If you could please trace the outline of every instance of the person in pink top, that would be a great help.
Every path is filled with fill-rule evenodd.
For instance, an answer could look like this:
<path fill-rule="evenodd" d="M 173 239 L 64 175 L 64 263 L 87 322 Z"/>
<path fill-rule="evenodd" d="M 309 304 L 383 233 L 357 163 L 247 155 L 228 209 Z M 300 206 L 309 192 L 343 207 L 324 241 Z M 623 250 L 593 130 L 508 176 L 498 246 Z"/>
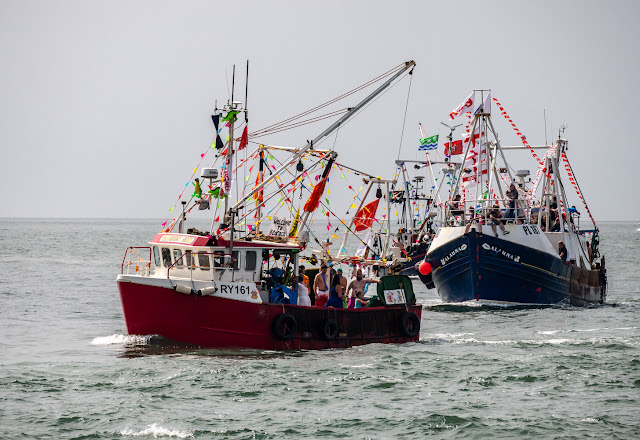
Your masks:
<path fill-rule="evenodd" d="M 348 308 L 355 308 L 357 293 L 364 293 L 365 288 L 366 284 L 371 283 L 380 283 L 380 280 L 371 279 L 367 279 L 363 278 L 362 270 L 358 269 L 356 272 L 356 279 L 352 280 L 349 284 L 347 290 L 348 296 L 349 294 Z"/>

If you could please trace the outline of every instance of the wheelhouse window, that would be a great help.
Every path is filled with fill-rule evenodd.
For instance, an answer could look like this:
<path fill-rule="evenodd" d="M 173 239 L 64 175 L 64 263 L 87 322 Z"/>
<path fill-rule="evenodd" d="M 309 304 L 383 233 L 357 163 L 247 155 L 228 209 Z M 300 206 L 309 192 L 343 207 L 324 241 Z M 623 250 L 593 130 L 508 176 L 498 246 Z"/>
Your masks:
<path fill-rule="evenodd" d="M 184 264 L 183 262 L 181 249 L 180 251 L 179 249 L 174 249 L 173 251 L 174 261 L 176 262 L 176 266 L 180 268 L 182 268 Z"/>
<path fill-rule="evenodd" d="M 161 253 L 162 251 L 162 257 L 163 263 L 165 267 L 170 267 L 172 263 L 171 254 L 171 253 L 170 249 L 166 248 L 162 248 Z"/>
<path fill-rule="evenodd" d="M 153 250 L 155 266 L 157 267 L 161 267 L 161 263 L 159 247 L 155 246 L 154 245 Z"/>
<path fill-rule="evenodd" d="M 254 271 L 256 268 L 257 259 L 257 255 L 256 251 L 247 251 L 245 254 L 245 269 L 248 271 Z"/>
<path fill-rule="evenodd" d="M 224 252 L 222 251 L 215 251 L 214 254 L 214 267 L 218 268 L 225 267 L 224 260 Z"/>
<path fill-rule="evenodd" d="M 209 256 L 206 252 L 202 251 L 198 253 L 198 255 L 199 265 L 201 270 L 206 270 L 207 272 L 210 268 L 210 261 Z"/>
<path fill-rule="evenodd" d="M 186 250 L 184 255 L 185 263 L 188 269 L 194 269 L 195 267 L 195 261 L 191 250 Z"/>
<path fill-rule="evenodd" d="M 238 251 L 233 251 L 232 256 L 233 254 L 233 266 L 234 270 L 239 270 L 240 266 L 240 256 Z"/>

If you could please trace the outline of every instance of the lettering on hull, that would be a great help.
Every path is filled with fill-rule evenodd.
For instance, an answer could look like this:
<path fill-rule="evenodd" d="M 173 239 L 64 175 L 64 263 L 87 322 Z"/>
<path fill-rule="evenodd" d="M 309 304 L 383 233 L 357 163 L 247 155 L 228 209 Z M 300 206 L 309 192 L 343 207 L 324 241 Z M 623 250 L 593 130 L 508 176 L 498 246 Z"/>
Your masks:
<path fill-rule="evenodd" d="M 446 264 L 451 261 L 454 261 L 458 259 L 468 255 L 468 244 L 462 244 L 454 249 L 446 256 L 440 260 L 443 267 Z"/>
<path fill-rule="evenodd" d="M 206 295 L 216 296 L 231 299 L 256 303 L 262 303 L 262 301 L 258 291 L 256 285 L 252 283 L 242 282 L 216 282 L 212 293 L 203 293 Z"/>
<path fill-rule="evenodd" d="M 521 256 L 513 254 L 500 248 L 496 246 L 492 246 L 487 243 L 482 243 L 482 250 L 480 254 L 490 256 L 499 257 L 510 260 L 514 262 L 519 263 L 521 258 Z"/>

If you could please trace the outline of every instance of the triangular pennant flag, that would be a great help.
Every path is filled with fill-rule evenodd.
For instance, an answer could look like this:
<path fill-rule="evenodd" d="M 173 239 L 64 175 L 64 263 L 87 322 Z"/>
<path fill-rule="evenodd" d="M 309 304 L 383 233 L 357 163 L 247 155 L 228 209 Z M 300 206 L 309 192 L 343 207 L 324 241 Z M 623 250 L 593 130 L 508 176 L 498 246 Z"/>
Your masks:
<path fill-rule="evenodd" d="M 238 150 L 242 150 L 243 149 L 247 146 L 248 142 L 248 135 L 247 126 L 245 126 L 245 127 L 242 134 L 239 147 L 238 146 Z"/>

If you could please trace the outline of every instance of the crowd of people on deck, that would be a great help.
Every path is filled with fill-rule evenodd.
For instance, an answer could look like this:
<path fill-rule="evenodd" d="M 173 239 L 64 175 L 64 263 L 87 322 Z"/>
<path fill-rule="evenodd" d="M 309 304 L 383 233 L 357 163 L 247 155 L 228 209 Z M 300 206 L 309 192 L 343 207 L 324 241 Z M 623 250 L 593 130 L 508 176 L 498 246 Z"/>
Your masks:
<path fill-rule="evenodd" d="M 364 278 L 361 268 L 354 268 L 351 282 L 348 281 L 340 267 L 331 275 L 330 264 L 322 263 L 320 270 L 311 284 L 304 265 L 299 265 L 299 276 L 290 284 L 284 281 L 284 272 L 278 268 L 274 268 L 269 271 L 273 280 L 273 287 L 270 292 L 269 303 L 293 303 L 304 306 L 343 308 L 361 308 L 370 305 L 373 298 L 367 300 L 363 297 L 369 283 L 380 283 L 379 279 Z"/>
<path fill-rule="evenodd" d="M 344 275 L 342 268 L 338 268 L 333 276 L 328 275 L 329 267 L 325 262 L 320 267 L 320 272 L 315 276 L 311 290 L 314 296 L 314 305 L 317 307 L 327 307 L 342 308 L 346 305 L 347 308 L 360 308 L 369 304 L 369 300 L 364 300 L 363 297 L 367 284 L 372 283 L 381 283 L 376 279 L 365 279 L 361 269 L 356 269 L 352 280 L 349 283 Z M 304 272 L 304 266 L 301 266 L 301 272 Z"/>
<path fill-rule="evenodd" d="M 557 199 L 552 196 L 548 207 L 537 203 L 527 215 L 520 199 L 519 190 L 514 183 L 511 183 L 506 193 L 507 198 L 505 202 L 506 208 L 504 213 L 497 202 L 487 209 L 477 209 L 472 206 L 469 207 L 468 213 L 465 212 L 465 203 L 460 194 L 455 195 L 449 203 L 453 223 L 469 227 L 470 223 L 477 222 L 481 225 L 487 223 L 492 227 L 493 233 L 497 238 L 497 226 L 505 235 L 509 233 L 504 226 L 506 222 L 511 221 L 521 224 L 528 218 L 530 224 L 538 224 L 543 232 L 561 232 L 560 214 L 564 224 L 575 223 L 581 214 L 574 205 L 567 209 L 568 217 L 566 212 L 559 213 Z"/>

